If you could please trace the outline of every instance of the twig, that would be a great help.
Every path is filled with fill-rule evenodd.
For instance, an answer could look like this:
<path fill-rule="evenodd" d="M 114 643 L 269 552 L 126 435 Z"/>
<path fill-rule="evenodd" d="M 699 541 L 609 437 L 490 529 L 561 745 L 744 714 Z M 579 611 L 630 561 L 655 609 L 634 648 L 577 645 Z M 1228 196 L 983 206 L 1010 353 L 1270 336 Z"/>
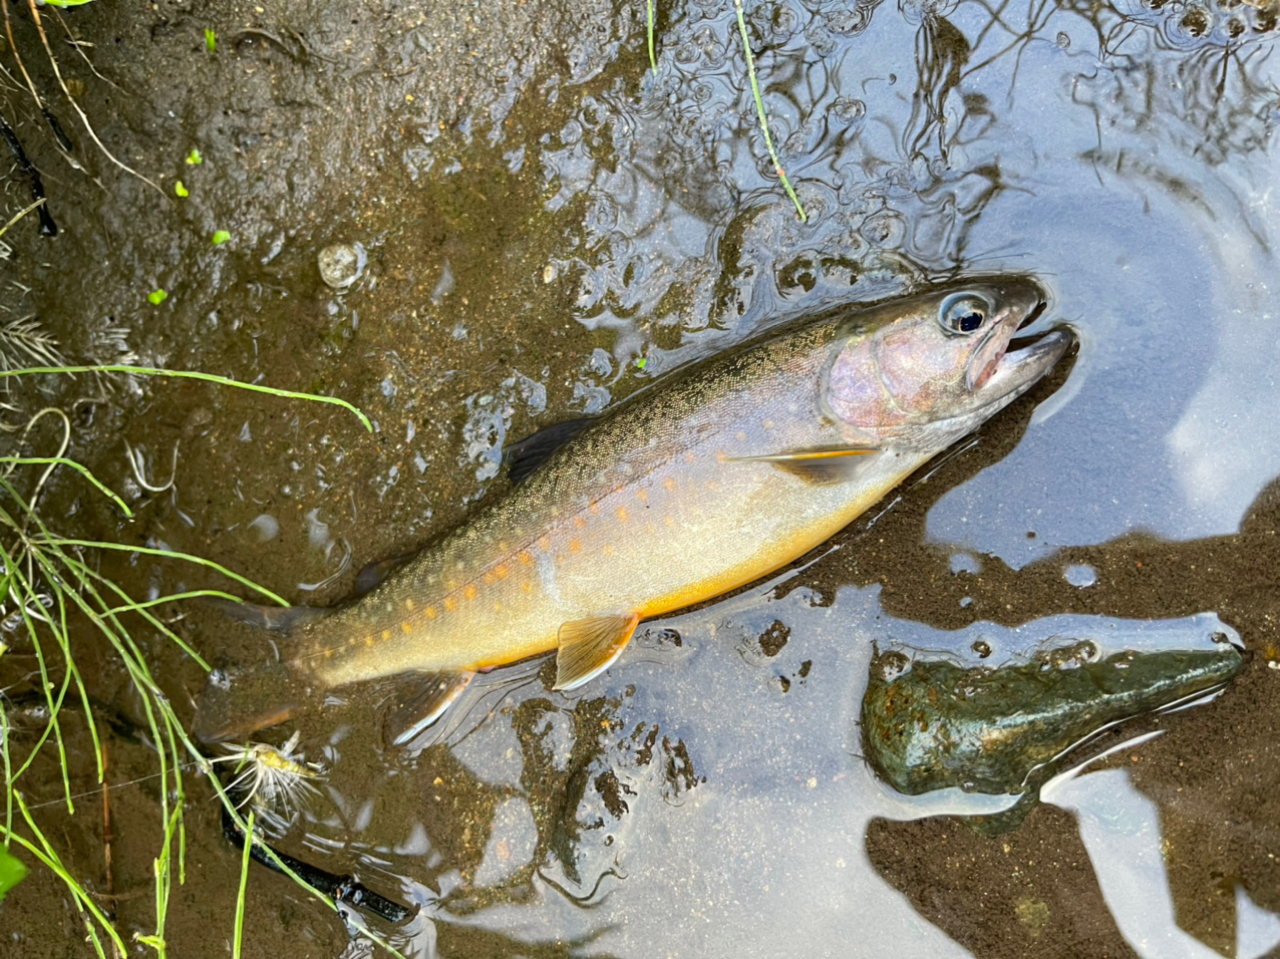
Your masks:
<path fill-rule="evenodd" d="M 108 767 L 107 741 L 103 739 L 100 745 L 101 764 L 103 772 L 101 784 L 103 823 L 103 839 L 105 882 L 108 896 L 114 898 L 114 887 L 112 867 L 112 854 L 111 845 L 112 839 L 109 794 L 107 771 Z"/>
<path fill-rule="evenodd" d="M 104 155 L 119 168 L 151 186 L 168 201 L 169 197 L 158 184 L 117 159 L 105 146 L 98 137 L 84 112 L 68 90 L 48 41 L 35 0 L 28 0 L 29 9 L 61 89 L 69 102 L 80 118 L 87 132 Z M 8 25 L 8 12 L 6 6 L 6 25 Z"/>
<path fill-rule="evenodd" d="M 45 194 L 42 179 L 38 171 L 29 159 L 16 134 L 2 114 L 0 114 L 0 138 L 4 139 L 13 154 L 19 169 L 28 180 L 33 201 L 39 201 L 38 213 L 40 221 L 40 231 L 43 236 L 55 237 L 59 230 L 44 204 Z M 9 9 L 5 6 L 6 18 Z"/>

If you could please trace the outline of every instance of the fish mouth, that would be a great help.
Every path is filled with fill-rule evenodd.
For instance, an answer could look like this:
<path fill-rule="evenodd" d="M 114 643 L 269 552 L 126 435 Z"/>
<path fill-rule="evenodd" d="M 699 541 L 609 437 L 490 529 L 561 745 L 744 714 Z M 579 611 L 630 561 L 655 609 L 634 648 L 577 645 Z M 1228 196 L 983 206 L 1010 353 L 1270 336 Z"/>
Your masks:
<path fill-rule="evenodd" d="M 980 391 L 988 396 L 988 403 L 1006 404 L 1022 394 L 1047 374 L 1066 353 L 1076 339 L 1070 328 L 1059 326 L 1042 333 L 1014 338 L 1009 343 L 995 370 Z M 1018 326 L 1020 330 L 1033 322 L 1044 309 L 1043 303 Z"/>

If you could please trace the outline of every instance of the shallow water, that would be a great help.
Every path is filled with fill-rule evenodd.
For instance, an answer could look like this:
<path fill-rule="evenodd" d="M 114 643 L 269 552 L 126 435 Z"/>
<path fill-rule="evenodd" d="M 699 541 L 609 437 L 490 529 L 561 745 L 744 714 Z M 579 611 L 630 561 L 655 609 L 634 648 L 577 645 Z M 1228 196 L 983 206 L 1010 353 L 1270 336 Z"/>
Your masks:
<path fill-rule="evenodd" d="M 1275 127 L 1280 118 L 1272 12 L 1249 5 L 778 3 L 746 12 L 774 140 L 810 218 L 801 224 L 774 177 L 759 133 L 731 3 L 658 5 L 657 76 L 646 69 L 642 4 L 332 5 L 316 0 L 279 10 L 212 1 L 140 13 L 87 6 L 71 19 L 120 93 L 70 61 L 104 139 L 149 176 L 182 179 L 191 196 L 167 201 L 77 144 L 77 159 L 106 182 L 105 193 L 55 155 L 30 106 L 13 96 L 14 124 L 46 176 L 58 244 L 13 229 L 12 310 L 37 312 L 73 359 L 120 356 L 344 396 L 375 420 L 372 437 L 341 411 L 173 382 L 82 383 L 55 398 L 81 402 L 72 452 L 128 495 L 140 518 L 129 525 L 63 476 L 42 503 L 67 530 L 204 554 L 301 602 L 332 603 L 348 594 L 360 565 L 417 547 L 501 491 L 500 447 L 542 424 L 607 408 L 655 377 L 783 321 L 836 303 L 886 297 L 953 274 L 1033 272 L 1053 293 L 1048 319 L 1071 323 L 1082 341 L 1075 361 L 781 579 L 645 628 L 608 674 L 569 695 L 551 692 L 542 662 L 484 676 L 439 726 L 408 750 L 386 750 L 366 708 L 338 706 L 304 729 L 303 750 L 331 768 L 325 793 L 278 845 L 422 908 L 404 929 L 377 927 L 408 955 L 881 955 L 1261 955 L 1279 943 L 1277 752 L 1280 436 L 1272 421 L 1280 371 Z M 1063 632 L 1058 613 L 1123 621 L 1175 620 L 1216 613 L 1253 652 L 1242 676 L 1212 701 L 1108 731 L 1013 832 L 976 832 L 967 819 L 1004 809 L 1009 797 L 896 796 L 860 760 L 859 699 L 874 641 L 967 652 L 976 639 L 1022 648 Z M 225 954 L 239 864 L 204 793 L 191 803 L 189 880 L 175 901 L 168 936 L 181 955 Z M 286 955 L 361 953 L 367 948 L 283 878 L 253 875 L 248 935 Z M 156 800 L 141 784 L 117 787 L 115 881 L 122 927 L 146 925 Z M 55 886 L 32 877 L 6 899 L 6 920 L 29 947 L 81 937 Z M 105 661 L 93 692 L 115 716 L 121 783 L 145 769 L 146 749 L 126 734 L 137 704 Z M 215 583 L 175 563 L 103 557 L 103 567 L 141 592 Z M 344 294 L 323 285 L 315 257 L 334 242 L 363 244 L 368 264 Z M 87 809 L 63 828 L 89 881 L 101 883 L 100 828 Z M 199 691 L 199 670 L 143 634 L 175 703 Z M 162 479 L 179 444 L 175 489 L 149 495 L 129 472 L 126 439 Z M 198 650 L 216 656 L 229 630 L 197 610 L 181 626 Z M 204 26 L 217 27 L 219 52 L 203 51 Z"/>

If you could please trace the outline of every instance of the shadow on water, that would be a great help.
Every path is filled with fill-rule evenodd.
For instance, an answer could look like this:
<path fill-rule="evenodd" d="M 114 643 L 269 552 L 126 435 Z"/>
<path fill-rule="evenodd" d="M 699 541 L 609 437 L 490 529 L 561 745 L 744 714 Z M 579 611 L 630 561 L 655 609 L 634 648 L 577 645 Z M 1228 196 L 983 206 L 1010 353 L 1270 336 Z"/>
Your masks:
<path fill-rule="evenodd" d="M 788 319 L 974 272 L 1034 272 L 1082 343 L 1072 363 L 776 581 L 644 627 L 609 673 L 570 694 L 551 692 L 548 665 L 535 661 L 481 677 L 443 721 L 407 750 L 382 743 L 372 701 L 347 696 L 301 727 L 303 751 L 329 769 L 321 795 L 272 837 L 282 850 L 419 909 L 403 927 L 380 929 L 410 956 L 882 955 L 1260 955 L 1280 943 L 1276 873 L 1280 441 L 1271 416 L 1280 383 L 1273 133 L 1280 119 L 1274 3 L 800 2 L 747 5 L 747 28 L 774 139 L 810 218 L 802 225 L 781 194 L 758 128 L 733 6 L 712 0 L 657 5 L 658 74 L 645 68 L 643 5 L 586 0 L 463 6 L 309 1 L 252 14 L 208 0 L 186 10 L 81 8 L 72 24 L 121 93 L 70 62 L 86 110 L 141 168 L 185 183 L 186 199 L 165 201 L 89 152 L 74 160 L 110 187 L 104 195 L 55 151 L 30 104 L 6 92 L 11 123 L 44 176 L 60 244 L 13 229 L 7 309 L 37 315 L 68 357 L 196 368 L 347 397 L 376 421 L 373 438 L 339 415 L 185 383 L 104 380 L 9 394 L 28 415 L 52 399 L 76 411 L 71 449 L 136 509 L 133 525 L 58 473 L 41 503 L 63 530 L 203 554 L 305 603 L 330 604 L 349 594 L 361 564 L 417 548 L 502 491 L 501 447 L 539 425 L 607 408 L 658 376 Z M 978 642 L 1017 658 L 1063 629 L 1129 629 L 1152 620 L 1193 644 L 1205 612 L 1237 631 L 1250 654 L 1240 675 L 1212 700 L 1110 728 L 1064 758 L 1019 827 L 998 833 L 971 828 L 1018 799 L 952 790 L 905 798 L 879 782 L 862 760 L 859 709 L 875 645 L 891 643 L 968 658 Z M 86 641 L 81 660 L 110 748 L 110 823 L 59 811 L 56 762 L 28 797 L 123 928 L 146 927 L 158 804 L 138 699 L 109 653 Z M 203 797 L 189 808 L 187 883 L 170 907 L 170 948 L 191 956 L 226 954 L 240 862 Z M 285 880 L 262 872 L 252 876 L 247 927 L 282 956 L 364 954 L 365 945 Z M 33 874 L 5 899 L 15 936 L 35 949 L 83 936 L 52 879 Z M 101 569 L 142 592 L 226 584 L 143 555 L 101 557 Z M 138 630 L 163 686 L 186 709 L 203 676 L 156 635 Z M 341 293 L 322 282 L 315 257 L 326 245 L 360 242 L 368 254 L 362 274 Z M 173 620 L 203 653 L 257 642 L 192 609 Z M 16 708 L 33 688 L 31 656 L 18 645 L 0 658 L 0 685 Z M 89 735 L 66 723 L 75 790 L 99 796 Z M 215 56 L 199 46 L 206 25 L 223 39 Z M 13 737 L 39 735 L 38 709 Z"/>

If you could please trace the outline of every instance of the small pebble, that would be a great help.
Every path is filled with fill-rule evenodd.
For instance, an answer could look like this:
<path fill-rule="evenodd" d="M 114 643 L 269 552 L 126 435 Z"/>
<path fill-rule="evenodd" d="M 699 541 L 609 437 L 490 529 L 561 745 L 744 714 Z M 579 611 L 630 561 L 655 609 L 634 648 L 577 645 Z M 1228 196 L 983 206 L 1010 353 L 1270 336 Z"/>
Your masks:
<path fill-rule="evenodd" d="M 318 255 L 318 266 L 323 281 L 332 289 L 341 291 L 351 286 L 362 274 L 367 264 L 367 254 L 362 244 L 357 242 L 333 244 L 322 249 Z"/>

